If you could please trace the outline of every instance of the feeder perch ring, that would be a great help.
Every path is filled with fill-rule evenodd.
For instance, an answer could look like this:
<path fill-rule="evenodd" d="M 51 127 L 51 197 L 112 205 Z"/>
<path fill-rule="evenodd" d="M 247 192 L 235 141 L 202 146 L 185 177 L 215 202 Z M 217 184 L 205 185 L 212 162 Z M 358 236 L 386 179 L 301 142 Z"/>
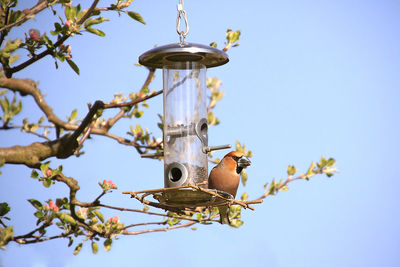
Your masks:
<path fill-rule="evenodd" d="M 174 212 L 181 213 L 185 211 L 194 211 L 200 207 L 205 207 L 226 206 L 236 202 L 231 194 L 223 191 L 212 189 L 206 189 L 199 187 L 201 183 L 197 185 L 190 185 L 171 188 L 156 189 L 133 192 L 122 192 L 125 194 L 130 194 L 132 198 L 134 198 L 146 205 Z M 157 202 L 148 200 L 151 195 Z"/>
<path fill-rule="evenodd" d="M 221 196 L 223 198 L 220 198 L 215 195 L 193 188 L 181 188 L 179 189 L 170 190 L 153 194 L 153 198 L 159 201 L 160 204 L 180 209 L 191 208 L 189 209 L 194 209 L 198 207 L 217 206 L 225 205 L 230 204 L 230 200 L 234 197 L 232 195 L 226 192 L 218 190 L 207 189 Z"/>

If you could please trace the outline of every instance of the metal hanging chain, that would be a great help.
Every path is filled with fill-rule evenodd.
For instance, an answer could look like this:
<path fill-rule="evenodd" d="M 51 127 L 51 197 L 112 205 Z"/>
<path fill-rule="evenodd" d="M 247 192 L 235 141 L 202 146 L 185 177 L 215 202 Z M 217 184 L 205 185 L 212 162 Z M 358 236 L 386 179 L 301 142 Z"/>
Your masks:
<path fill-rule="evenodd" d="M 186 12 L 183 8 L 183 0 L 179 0 L 179 2 L 177 6 L 178 15 L 177 16 L 176 29 L 180 39 L 180 43 L 182 46 L 185 42 L 186 35 L 188 34 L 189 30 L 189 26 L 187 18 Z M 180 25 L 181 19 L 183 19 L 185 23 L 185 31 L 181 31 L 180 29 Z"/>

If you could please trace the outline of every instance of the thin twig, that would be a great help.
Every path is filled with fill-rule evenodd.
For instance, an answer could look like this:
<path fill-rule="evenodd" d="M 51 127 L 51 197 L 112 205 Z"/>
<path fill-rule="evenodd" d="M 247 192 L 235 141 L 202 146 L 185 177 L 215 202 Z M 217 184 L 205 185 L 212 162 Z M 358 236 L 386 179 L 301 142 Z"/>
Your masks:
<path fill-rule="evenodd" d="M 169 227 L 163 228 L 151 229 L 140 231 L 133 232 L 127 231 L 126 230 L 122 232 L 125 235 L 137 235 L 146 233 L 157 232 L 164 232 L 175 229 L 189 227 L 197 223 L 195 222 L 189 222 L 185 224 L 176 225 Z"/>
<path fill-rule="evenodd" d="M 190 217 L 186 217 L 173 215 L 160 213 L 151 212 L 143 210 L 126 208 L 112 206 L 103 204 L 100 204 L 95 206 L 100 206 L 106 208 L 122 211 L 126 211 L 133 212 L 141 213 L 149 215 L 160 216 L 165 217 L 174 218 L 182 220 L 186 220 L 195 222 L 199 222 L 199 221 Z M 207 220 L 202 220 L 205 221 Z"/>
<path fill-rule="evenodd" d="M 121 230 L 126 230 L 126 229 L 140 226 L 155 225 L 162 225 L 167 223 L 166 221 L 162 221 L 160 222 L 149 222 L 145 223 L 131 224 L 122 228 Z"/>
<path fill-rule="evenodd" d="M 13 23 L 9 24 L 5 23 L 3 27 L 1 29 L 0 27 L 0 32 L 2 32 L 17 25 L 21 24 L 30 19 L 34 18 L 33 14 L 34 15 L 40 12 L 45 9 L 50 5 L 52 5 L 47 2 L 49 1 L 38 1 L 38 3 L 33 7 L 29 9 L 25 9 L 23 12 L 23 15 L 18 20 Z"/>
<path fill-rule="evenodd" d="M 96 198 L 92 203 L 97 206 L 99 204 L 101 204 L 97 202 L 101 199 L 99 198 L 103 197 L 106 193 L 106 191 L 104 191 L 97 197 Z"/>
<path fill-rule="evenodd" d="M 29 59 L 21 64 L 11 68 L 9 68 L 5 66 L 4 71 L 6 75 L 6 77 L 11 78 L 12 74 L 21 70 L 27 67 L 33 63 L 48 55 L 50 55 L 54 50 L 56 48 L 65 42 L 71 35 L 71 34 L 67 35 L 64 35 L 58 39 L 58 41 L 54 43 L 53 47 L 52 48 L 48 48 L 44 51 L 38 54 L 33 56 Z M 90 16 L 96 7 L 99 1 L 100 0 L 94 0 L 91 5 L 90 7 L 84 15 L 78 22 L 77 20 L 77 24 L 80 25 Z M 42 2 L 47 4 L 47 1 Z"/>
<path fill-rule="evenodd" d="M 47 241 L 60 238 L 65 238 L 70 234 L 66 234 L 62 233 L 62 234 L 50 237 L 44 238 L 40 238 L 38 239 L 36 238 L 32 240 L 25 240 L 17 239 L 13 239 L 14 241 L 20 244 L 27 244 L 38 243 Z"/>
<path fill-rule="evenodd" d="M 129 107 L 133 106 L 148 99 L 152 98 L 163 93 L 163 92 L 162 88 L 161 90 L 151 93 L 141 98 L 128 102 L 120 103 L 116 103 L 104 104 L 104 109 L 114 108 Z"/>
<path fill-rule="evenodd" d="M 123 117 L 126 112 L 125 110 L 121 108 L 120 112 L 112 118 L 110 118 L 107 122 L 105 127 L 108 129 L 110 129 L 117 121 Z M 155 69 L 151 68 L 149 68 L 149 72 L 147 77 L 141 89 L 142 91 L 144 88 L 148 88 L 148 87 L 153 79 L 154 77 Z M 133 106 L 132 104 L 131 108 Z M 148 97 L 147 99 L 149 99 Z"/>
<path fill-rule="evenodd" d="M 3 25 L 7 25 L 8 21 L 10 7 L 8 5 L 5 12 L 4 22 Z M 5 37 L 8 33 L 8 31 L 1 31 L 0 38 L 0 46 L 1 46 L 3 42 Z"/>

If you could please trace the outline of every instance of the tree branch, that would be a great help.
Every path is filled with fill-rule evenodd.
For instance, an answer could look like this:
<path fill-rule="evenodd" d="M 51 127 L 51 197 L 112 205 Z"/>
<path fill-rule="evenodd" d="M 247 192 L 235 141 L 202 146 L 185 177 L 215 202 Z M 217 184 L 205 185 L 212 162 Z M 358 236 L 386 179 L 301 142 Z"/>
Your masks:
<path fill-rule="evenodd" d="M 72 124 L 62 120 L 54 114 L 53 110 L 46 102 L 39 88 L 36 87 L 36 83 L 29 79 L 4 78 L 0 78 L 0 87 L 6 88 L 15 92 L 19 92 L 22 96 L 31 95 L 34 99 L 39 108 L 43 111 L 49 121 L 53 123 L 57 126 L 66 130 L 74 131 L 72 134 L 53 141 L 41 143 L 34 143 L 28 146 L 17 146 L 9 148 L 4 148 L 0 149 L 0 158 L 4 158 L 6 163 L 19 164 L 24 164 L 30 167 L 37 167 L 40 162 L 45 159 L 54 156 L 58 158 L 66 158 L 72 155 L 74 151 L 79 145 L 77 141 L 78 138 L 90 124 L 99 110 L 104 109 L 127 107 L 131 107 L 146 100 L 161 94 L 163 90 L 156 91 L 138 99 L 128 102 L 116 104 L 106 104 L 99 100 L 94 103 L 80 125 Z M 103 128 L 93 127 L 90 132 L 91 134 L 102 135 L 116 140 L 121 144 L 134 146 L 140 155 L 143 153 L 138 144 L 124 138 L 109 133 L 107 128 Z M 155 70 L 151 70 L 143 86 L 147 86 L 151 81 Z"/>
<path fill-rule="evenodd" d="M 75 130 L 79 126 L 65 122 L 60 119 L 54 114 L 53 110 L 46 102 L 39 88 L 36 87 L 36 83 L 32 80 L 28 79 L 24 79 L 8 78 L 2 77 L 4 78 L 0 78 L 0 87 L 6 88 L 11 90 L 15 92 L 19 92 L 22 96 L 31 95 L 34 99 L 36 103 L 46 116 L 49 121 L 62 128 L 70 130 Z"/>
<path fill-rule="evenodd" d="M 60 238 L 65 238 L 70 234 L 68 234 L 63 233 L 58 235 L 45 238 L 37 238 L 30 240 L 26 240 L 22 238 L 13 238 L 14 241 L 20 244 L 27 244 L 38 243 L 47 241 Z"/>
<path fill-rule="evenodd" d="M 2 159 L 5 163 L 12 164 L 23 164 L 29 167 L 34 168 L 39 168 L 42 161 L 50 157 L 65 158 L 71 155 L 67 150 L 71 150 L 66 146 L 69 144 L 69 135 L 66 135 L 61 138 L 53 141 L 45 142 L 41 143 L 37 142 L 31 144 L 27 146 L 20 146 L 18 145 L 6 148 L 0 148 L 0 162 Z"/>
<path fill-rule="evenodd" d="M 53 47 L 52 48 L 48 48 L 39 54 L 35 55 L 34 54 L 31 58 L 17 66 L 10 68 L 7 66 L 3 66 L 5 74 L 7 78 L 11 78 L 13 73 L 17 72 L 27 67 L 33 63 L 50 54 L 54 51 L 55 47 L 56 48 L 65 42 L 71 35 L 71 34 L 67 35 L 64 35 L 55 42 Z M 85 14 L 76 24 L 81 25 L 85 20 L 89 18 L 92 13 L 95 9 L 99 1 L 100 0 L 93 0 L 92 4 Z M 45 4 L 48 1 L 44 1 Z"/>
<path fill-rule="evenodd" d="M 1 28 L 0 27 L 0 32 L 2 32 L 11 28 L 17 25 L 19 25 L 25 22 L 30 19 L 34 18 L 34 15 L 42 11 L 52 4 L 47 3 L 49 2 L 47 1 L 38 1 L 38 3 L 34 6 L 32 8 L 23 10 L 23 14 L 24 14 L 20 19 L 13 23 L 9 24 L 6 25 Z"/>

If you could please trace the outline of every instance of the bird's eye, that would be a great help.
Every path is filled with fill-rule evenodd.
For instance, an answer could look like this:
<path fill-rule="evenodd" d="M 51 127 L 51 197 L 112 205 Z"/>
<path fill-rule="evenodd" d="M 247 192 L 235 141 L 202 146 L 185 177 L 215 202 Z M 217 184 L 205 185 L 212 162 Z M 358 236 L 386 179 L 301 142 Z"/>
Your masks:
<path fill-rule="evenodd" d="M 236 156 L 232 156 L 232 158 L 236 161 L 240 160 L 238 159 L 240 158 Z"/>

